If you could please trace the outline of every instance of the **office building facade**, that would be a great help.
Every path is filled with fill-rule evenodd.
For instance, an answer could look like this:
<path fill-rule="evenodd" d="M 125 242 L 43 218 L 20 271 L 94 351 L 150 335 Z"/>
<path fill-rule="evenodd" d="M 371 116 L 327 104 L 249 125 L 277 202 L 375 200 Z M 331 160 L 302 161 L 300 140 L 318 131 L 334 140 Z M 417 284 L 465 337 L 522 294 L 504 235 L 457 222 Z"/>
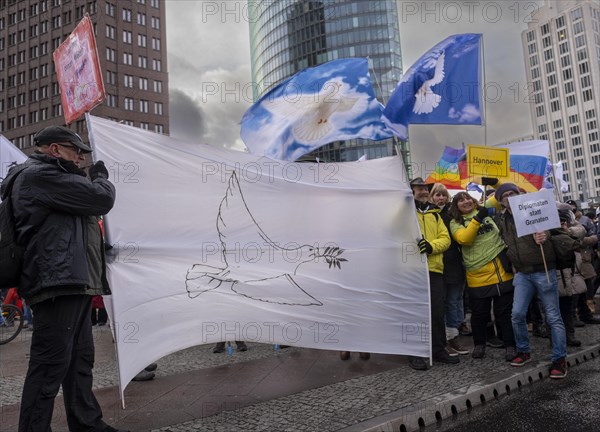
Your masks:
<path fill-rule="evenodd" d="M 0 0 L 0 132 L 21 149 L 32 147 L 34 134 L 45 126 L 64 124 L 60 93 L 51 54 L 66 38 L 86 13 L 90 15 L 95 31 L 100 64 L 107 96 L 105 101 L 93 110 L 91 114 L 161 133 L 169 134 L 169 117 L 165 2 L 160 0 L 111 0 Z M 88 133 L 83 118 L 72 123 L 71 128 L 84 136 Z"/>
<path fill-rule="evenodd" d="M 600 193 L 600 146 L 598 125 L 600 113 L 600 6 L 599 0 L 551 1 L 547 0 L 533 17 L 522 37 L 529 92 L 527 96 L 531 104 L 532 122 L 536 139 L 550 140 L 551 156 L 554 163 L 563 161 L 564 177 L 569 182 L 569 192 L 563 194 L 563 198 L 598 202 Z"/>
<path fill-rule="evenodd" d="M 402 76 L 402 64 L 397 6 L 395 1 L 325 0 L 319 1 L 309 0 L 249 1 L 251 59 L 255 101 L 273 86 L 304 69 L 340 58 L 359 57 L 368 57 L 372 83 L 379 101 L 385 103 Z M 309 158 L 317 157 L 323 161 L 347 161 L 356 160 L 365 154 L 369 158 L 389 156 L 397 152 L 392 140 L 372 141 L 358 139 L 349 141 L 331 143 L 310 154 Z M 408 166 L 411 160 L 405 143 L 401 150 Z"/>

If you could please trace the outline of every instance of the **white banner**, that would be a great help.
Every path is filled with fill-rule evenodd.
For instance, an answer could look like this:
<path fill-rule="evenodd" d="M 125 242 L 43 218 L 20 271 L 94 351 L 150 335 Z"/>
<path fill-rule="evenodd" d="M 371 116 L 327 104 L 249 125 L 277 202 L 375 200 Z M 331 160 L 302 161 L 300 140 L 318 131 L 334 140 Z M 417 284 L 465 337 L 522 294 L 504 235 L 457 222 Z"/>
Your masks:
<path fill-rule="evenodd" d="M 9 168 L 13 165 L 23 163 L 27 158 L 27 156 L 3 135 L 0 135 L 0 179 L 4 178 L 8 172 Z"/>
<path fill-rule="evenodd" d="M 514 219 L 518 237 L 561 227 L 557 208 L 552 190 L 543 189 L 538 192 L 517 195 L 509 197 L 510 206 Z"/>
<path fill-rule="evenodd" d="M 399 157 L 338 164 L 289 163 L 187 142 L 90 116 L 90 127 L 96 158 L 105 162 L 117 191 L 116 204 L 105 220 L 108 240 L 114 247 L 114 261 L 109 266 L 109 278 L 112 286 L 118 358 L 122 388 L 146 365 L 170 353 L 199 344 L 238 340 L 336 350 L 416 355 L 426 357 L 430 356 L 428 276 L 425 257 L 419 254 L 415 239 L 420 237 L 413 200 Z"/>

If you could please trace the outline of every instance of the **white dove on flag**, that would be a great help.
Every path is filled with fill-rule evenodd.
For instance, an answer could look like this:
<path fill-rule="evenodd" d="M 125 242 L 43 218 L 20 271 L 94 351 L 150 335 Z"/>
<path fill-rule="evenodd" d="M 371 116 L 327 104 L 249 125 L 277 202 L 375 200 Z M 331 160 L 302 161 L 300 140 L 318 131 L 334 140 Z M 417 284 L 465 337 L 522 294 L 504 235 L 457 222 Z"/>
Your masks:
<path fill-rule="evenodd" d="M 297 119 L 292 128 L 292 134 L 298 142 L 309 144 L 316 143 L 333 131 L 337 129 L 334 116 L 339 113 L 349 112 L 355 115 L 368 110 L 368 99 L 364 97 L 359 97 L 341 78 L 337 77 L 326 82 L 318 93 L 303 94 L 299 96 L 293 96 L 285 95 L 276 99 L 263 101 L 263 107 L 274 115 Z"/>
<path fill-rule="evenodd" d="M 348 261 L 340 256 L 345 250 L 335 246 L 326 247 L 323 251 L 316 246 L 295 244 L 282 246 L 273 240 L 265 233 L 249 210 L 241 190 L 237 175 L 234 171 L 229 179 L 227 189 L 219 207 L 217 218 L 217 230 L 222 248 L 222 260 L 226 266 L 220 267 L 204 264 L 194 264 L 186 275 L 186 289 L 190 298 L 195 298 L 205 292 L 214 290 L 220 287 L 251 299 L 271 303 L 302 306 L 323 306 L 322 302 L 311 295 L 300 286 L 294 278 L 300 266 L 306 263 L 320 263 L 319 258 L 323 258 L 328 267 L 341 269 L 341 262 Z M 248 234 L 248 230 L 252 232 L 250 241 L 240 244 L 238 239 L 241 234 Z M 252 250 L 241 257 L 240 248 Z"/>
<path fill-rule="evenodd" d="M 441 101 L 442 97 L 431 90 L 431 87 L 436 85 L 442 82 L 445 76 L 444 69 L 445 52 L 442 52 L 441 54 L 435 62 L 435 70 L 433 78 L 425 81 L 415 95 L 415 103 L 412 111 L 416 114 L 428 114 L 438 107 Z M 430 67 L 434 67 L 432 63 Z"/>

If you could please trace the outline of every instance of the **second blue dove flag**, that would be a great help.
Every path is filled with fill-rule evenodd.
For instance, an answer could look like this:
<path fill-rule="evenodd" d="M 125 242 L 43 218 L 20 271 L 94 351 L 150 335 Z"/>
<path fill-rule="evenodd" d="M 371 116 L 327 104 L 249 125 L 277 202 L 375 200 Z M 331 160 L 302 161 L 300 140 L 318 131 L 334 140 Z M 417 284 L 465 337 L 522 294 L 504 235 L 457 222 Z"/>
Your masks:
<path fill-rule="evenodd" d="M 377 140 L 391 138 L 392 132 L 383 124 L 382 117 L 383 106 L 376 98 L 371 84 L 367 58 L 350 58 L 336 60 L 301 71 L 272 89 L 249 108 L 242 118 L 241 125 L 241 137 L 251 153 L 281 160 L 292 161 L 324 145 L 334 141 L 358 138 Z"/>
<path fill-rule="evenodd" d="M 459 34 L 448 37 L 428 51 L 414 63 L 404 75 L 391 96 L 383 112 L 383 121 L 402 139 L 407 139 L 409 124 L 448 124 L 481 125 L 483 120 L 481 110 L 481 81 L 480 48 L 481 34 Z"/>

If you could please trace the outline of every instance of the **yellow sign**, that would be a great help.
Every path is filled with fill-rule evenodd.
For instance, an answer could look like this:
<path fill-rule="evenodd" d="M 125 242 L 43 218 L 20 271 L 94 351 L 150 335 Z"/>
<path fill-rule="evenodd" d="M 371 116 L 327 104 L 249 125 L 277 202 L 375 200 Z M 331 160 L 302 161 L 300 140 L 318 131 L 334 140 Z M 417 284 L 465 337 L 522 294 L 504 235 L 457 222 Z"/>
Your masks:
<path fill-rule="evenodd" d="M 509 176 L 510 169 L 509 150 L 508 148 L 491 147 L 483 146 L 467 145 L 467 167 L 469 176 L 476 176 L 500 178 Z"/>

